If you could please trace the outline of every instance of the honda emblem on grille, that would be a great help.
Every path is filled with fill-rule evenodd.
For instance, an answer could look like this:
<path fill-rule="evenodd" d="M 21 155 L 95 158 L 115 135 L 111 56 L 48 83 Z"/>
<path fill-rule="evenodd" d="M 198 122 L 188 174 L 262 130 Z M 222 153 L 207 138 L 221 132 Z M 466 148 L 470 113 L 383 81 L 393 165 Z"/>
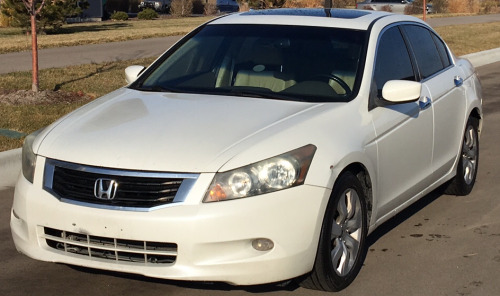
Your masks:
<path fill-rule="evenodd" d="M 116 193 L 118 185 L 118 184 L 115 180 L 103 178 L 100 178 L 96 180 L 94 188 L 94 196 L 99 199 L 106 200 L 111 200 L 115 198 Z"/>

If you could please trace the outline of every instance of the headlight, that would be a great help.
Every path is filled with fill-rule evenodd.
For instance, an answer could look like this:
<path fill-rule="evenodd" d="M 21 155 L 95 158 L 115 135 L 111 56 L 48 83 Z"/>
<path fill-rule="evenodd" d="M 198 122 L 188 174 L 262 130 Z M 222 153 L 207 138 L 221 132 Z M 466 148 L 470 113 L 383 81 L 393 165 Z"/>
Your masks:
<path fill-rule="evenodd" d="M 40 129 L 27 136 L 24 141 L 22 151 L 22 172 L 24 176 L 29 182 L 33 183 L 34 175 L 36 160 L 36 156 L 33 150 L 32 146 L 35 139 L 37 135 L 43 131 L 43 129 Z"/>
<path fill-rule="evenodd" d="M 280 190 L 296 186 L 303 184 L 316 149 L 315 145 L 308 145 L 272 158 L 255 163 L 244 167 L 229 171 L 216 174 L 204 198 L 204 202 L 210 202 L 228 200 L 253 196 Z"/>

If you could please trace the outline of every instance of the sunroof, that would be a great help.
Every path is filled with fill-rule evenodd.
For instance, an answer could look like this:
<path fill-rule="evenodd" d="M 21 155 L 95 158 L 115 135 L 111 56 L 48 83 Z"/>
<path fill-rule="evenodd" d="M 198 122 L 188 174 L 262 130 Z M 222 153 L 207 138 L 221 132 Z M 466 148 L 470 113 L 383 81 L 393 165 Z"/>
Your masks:
<path fill-rule="evenodd" d="M 353 19 L 361 17 L 370 13 L 369 12 L 360 10 L 329 9 L 268 9 L 266 10 L 251 10 L 247 12 L 240 14 L 244 16 L 247 15 L 265 15 L 276 16 L 280 15 L 287 16 L 303 16 L 324 17 L 328 17 L 348 19 Z"/>

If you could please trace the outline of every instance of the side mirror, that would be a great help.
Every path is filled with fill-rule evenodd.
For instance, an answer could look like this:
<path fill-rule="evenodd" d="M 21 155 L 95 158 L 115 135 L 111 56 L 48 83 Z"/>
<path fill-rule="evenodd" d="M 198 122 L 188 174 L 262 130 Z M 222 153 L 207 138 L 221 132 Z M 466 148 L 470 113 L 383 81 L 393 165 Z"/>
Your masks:
<path fill-rule="evenodd" d="M 418 82 L 413 81 L 399 80 L 390 80 L 384 84 L 382 91 L 382 96 L 384 100 L 394 103 L 404 103 L 413 102 L 419 100 L 421 94 L 422 84 Z"/>
<path fill-rule="evenodd" d="M 127 83 L 129 84 L 135 81 L 145 68 L 146 67 L 135 65 L 134 65 L 127 67 L 125 70 L 125 78 Z"/>

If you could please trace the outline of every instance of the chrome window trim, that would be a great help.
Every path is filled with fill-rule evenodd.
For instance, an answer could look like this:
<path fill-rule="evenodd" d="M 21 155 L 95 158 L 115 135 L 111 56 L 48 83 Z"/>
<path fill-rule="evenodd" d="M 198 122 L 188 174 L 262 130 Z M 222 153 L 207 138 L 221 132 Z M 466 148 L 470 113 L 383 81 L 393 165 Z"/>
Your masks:
<path fill-rule="evenodd" d="M 129 170 L 98 167 L 78 164 L 46 158 L 44 167 L 43 188 L 45 190 L 62 202 L 75 205 L 101 209 L 141 212 L 149 212 L 169 207 L 176 206 L 184 202 L 197 180 L 198 180 L 199 174 L 190 174 L 143 171 L 135 171 Z M 171 203 L 148 208 L 113 206 L 83 202 L 67 199 L 58 195 L 53 189 L 53 179 L 55 168 L 56 166 L 78 171 L 101 174 L 132 177 L 153 178 L 166 178 L 183 179 L 174 199 Z"/>

